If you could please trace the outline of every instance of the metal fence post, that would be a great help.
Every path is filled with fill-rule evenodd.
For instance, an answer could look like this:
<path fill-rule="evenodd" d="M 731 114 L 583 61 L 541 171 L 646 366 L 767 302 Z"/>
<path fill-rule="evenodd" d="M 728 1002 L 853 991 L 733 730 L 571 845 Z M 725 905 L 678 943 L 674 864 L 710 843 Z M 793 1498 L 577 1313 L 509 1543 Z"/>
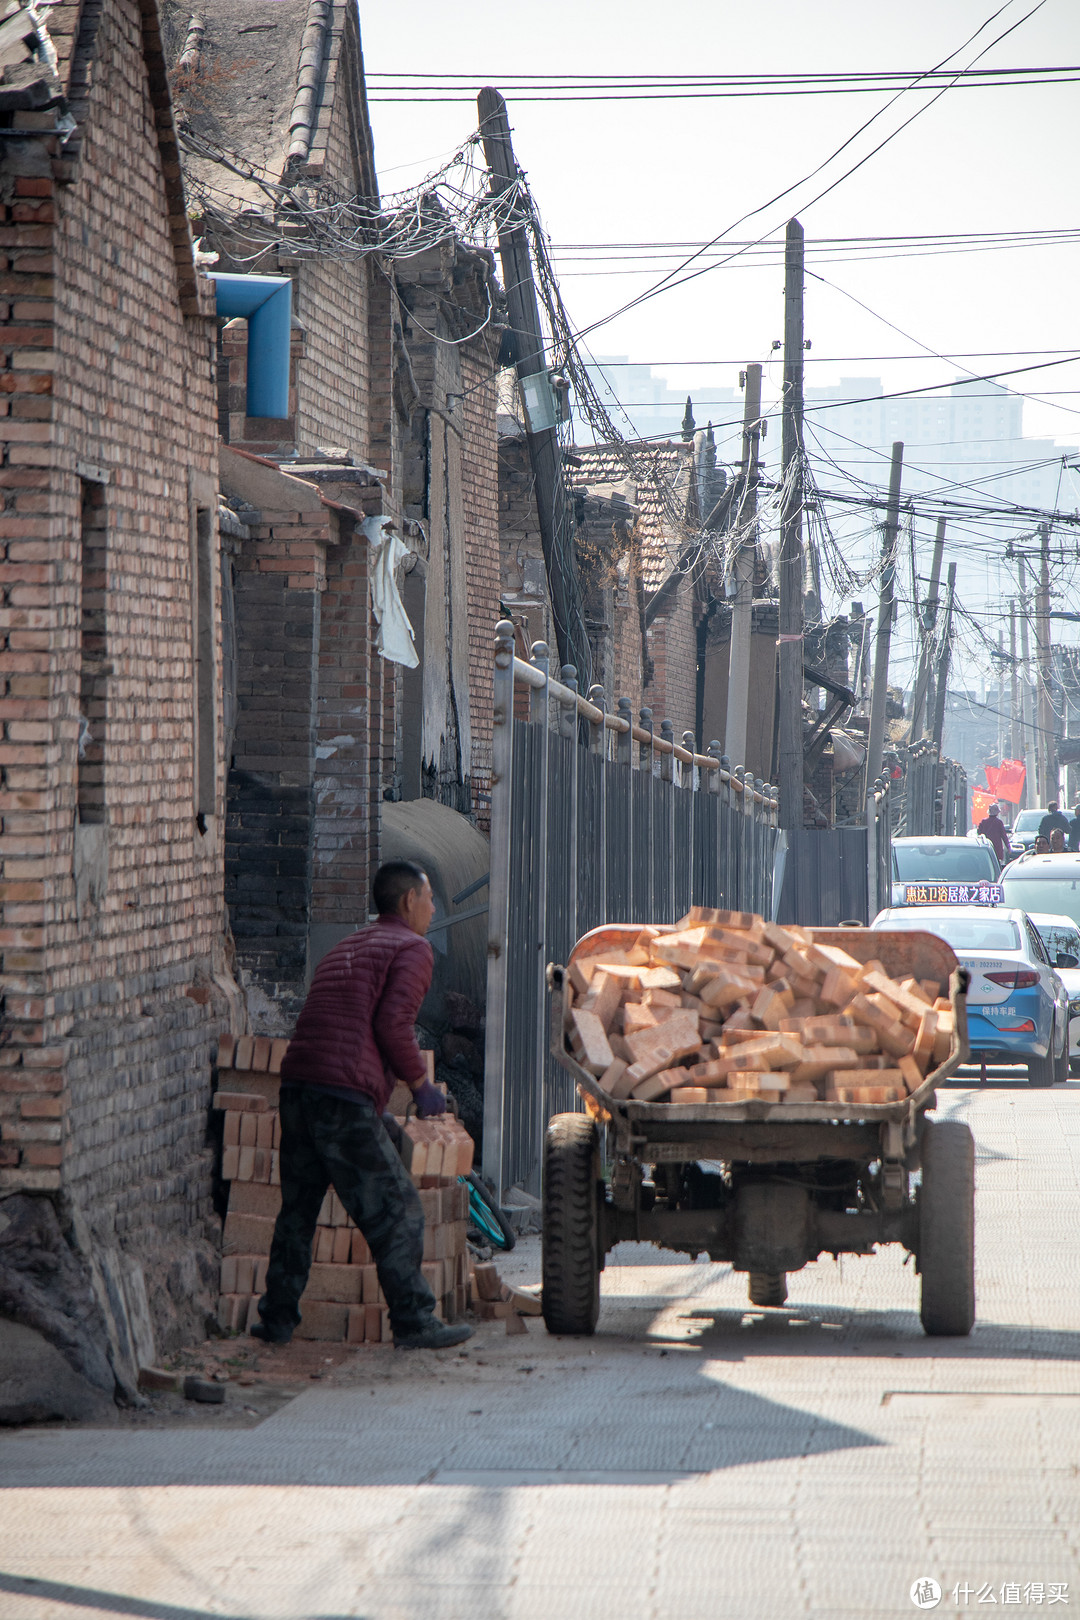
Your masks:
<path fill-rule="evenodd" d="M 872 922 L 878 910 L 878 871 L 876 803 L 873 784 L 871 784 L 866 803 L 866 842 L 868 922 Z"/>
<path fill-rule="evenodd" d="M 560 709 L 560 735 L 573 743 L 570 791 L 570 813 L 568 883 L 569 938 L 576 941 L 578 934 L 580 849 L 579 851 L 579 780 L 578 713 L 576 701 L 562 699 Z M 577 668 L 567 663 L 561 667 L 561 682 L 573 693 L 577 693 Z"/>
<path fill-rule="evenodd" d="M 764 781 L 760 778 L 754 778 L 755 793 L 762 795 L 762 800 L 752 799 L 753 840 L 754 902 L 751 909 L 758 914 L 764 914 L 764 874 L 762 866 L 762 858 L 764 850 Z"/>
<path fill-rule="evenodd" d="M 655 751 L 653 745 L 653 716 L 651 708 L 643 707 L 639 712 L 640 726 L 649 733 L 648 740 L 640 745 L 640 769 L 647 778 L 645 789 L 645 798 L 647 806 L 647 824 L 644 846 L 647 876 L 644 917 L 650 921 L 655 920 L 655 901 L 653 875 L 654 809 L 654 787 Z"/>
<path fill-rule="evenodd" d="M 697 835 L 696 830 L 698 806 L 696 797 L 697 777 L 695 764 L 692 758 L 689 762 L 680 762 L 680 790 L 688 794 L 688 866 L 687 909 L 695 903 L 695 874 L 694 870 Z M 692 732 L 686 730 L 682 735 L 682 745 L 692 756 L 696 751 L 696 740 Z"/>
<path fill-rule="evenodd" d="M 511 621 L 501 619 L 496 627 L 494 671 L 488 936 L 487 1008 L 486 1012 L 483 1174 L 501 1198 L 503 1188 L 506 1067 L 505 1058 L 508 969 L 512 794 L 514 680 L 514 627 Z"/>
<path fill-rule="evenodd" d="M 619 717 L 625 721 L 625 729 L 617 733 L 616 750 L 616 761 L 621 766 L 625 766 L 628 774 L 625 783 L 619 780 L 619 789 L 626 794 L 626 850 L 617 852 L 626 875 L 627 901 L 627 917 L 632 920 L 637 914 L 634 875 L 634 862 L 633 855 L 635 839 L 634 794 L 633 770 L 634 766 L 634 757 L 632 728 L 633 722 L 631 701 L 626 697 L 619 697 L 616 706 Z"/>
<path fill-rule="evenodd" d="M 537 729 L 540 754 L 539 784 L 532 787 L 535 797 L 533 816 L 529 819 L 538 832 L 532 854 L 533 861 L 535 918 L 536 922 L 534 974 L 536 1005 L 533 1052 L 536 1079 L 537 1145 L 542 1144 L 547 1122 L 545 1076 L 547 1067 L 548 1017 L 546 978 L 547 954 L 547 927 L 549 892 L 548 849 L 550 747 L 550 651 L 547 642 L 539 641 L 532 646 L 532 662 L 544 675 L 544 686 L 531 688 L 530 721 Z M 541 1149 L 535 1173 L 539 1184 Z M 523 815 L 519 820 L 524 831 Z"/>
<path fill-rule="evenodd" d="M 724 829 L 725 818 L 722 812 L 723 798 L 723 757 L 720 740 L 714 739 L 708 743 L 706 753 L 717 762 L 716 768 L 708 772 L 705 788 L 716 799 L 715 812 L 716 829 L 714 847 L 712 853 L 715 869 L 715 881 L 711 890 L 706 889 L 707 875 L 702 871 L 703 903 L 705 893 L 711 894 L 713 904 L 718 907 L 724 903 L 726 895 L 726 868 L 723 863 L 723 841 L 726 835 Z"/>
<path fill-rule="evenodd" d="M 608 920 L 607 907 L 607 729 L 603 717 L 599 722 L 590 721 L 590 751 L 600 759 L 598 795 L 599 844 L 598 849 L 599 871 L 599 916 L 596 921 L 602 923 Z M 589 691 L 589 701 L 604 714 L 606 710 L 606 695 L 602 685 L 594 684 Z"/>
<path fill-rule="evenodd" d="M 670 907 L 670 920 L 675 921 L 679 915 L 675 890 L 676 861 L 675 856 L 676 828 L 675 795 L 675 760 L 673 751 L 662 753 L 660 759 L 660 777 L 664 785 L 661 790 L 664 807 L 663 818 L 667 849 L 667 884 Z M 670 718 L 661 721 L 661 738 L 674 749 L 674 726 Z"/>

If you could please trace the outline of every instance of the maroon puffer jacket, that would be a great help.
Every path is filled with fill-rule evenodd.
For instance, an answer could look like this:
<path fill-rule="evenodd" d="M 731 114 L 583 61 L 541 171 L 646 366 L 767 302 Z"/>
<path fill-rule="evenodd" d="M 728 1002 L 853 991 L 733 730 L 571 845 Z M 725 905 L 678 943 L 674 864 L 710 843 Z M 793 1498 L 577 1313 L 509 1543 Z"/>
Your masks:
<path fill-rule="evenodd" d="M 394 1078 L 413 1084 L 425 1077 L 426 1069 L 412 1027 L 432 978 L 433 956 L 431 945 L 396 916 L 384 916 L 334 946 L 318 965 L 281 1068 L 281 1081 L 291 1084 L 311 1083 L 359 1092 L 372 1099 L 380 1112 L 387 1106 Z"/>

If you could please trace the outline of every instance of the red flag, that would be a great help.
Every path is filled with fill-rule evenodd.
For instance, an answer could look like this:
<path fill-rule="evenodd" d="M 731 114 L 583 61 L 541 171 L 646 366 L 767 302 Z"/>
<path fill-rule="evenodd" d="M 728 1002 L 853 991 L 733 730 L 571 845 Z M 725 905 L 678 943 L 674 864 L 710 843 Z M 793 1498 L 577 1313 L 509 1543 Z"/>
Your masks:
<path fill-rule="evenodd" d="M 972 791 L 972 825 L 977 827 L 981 820 L 988 815 L 990 806 L 994 801 L 993 796 L 985 790 L 975 787 Z"/>
<path fill-rule="evenodd" d="M 1000 778 L 1003 767 L 989 766 L 984 767 L 985 774 L 990 794 L 996 799 L 1000 796 Z"/>
<path fill-rule="evenodd" d="M 998 798 L 1013 804 L 1019 804 L 1022 796 L 1026 773 L 1025 763 L 1020 760 L 1004 760 L 997 772 L 997 784 L 995 790 Z"/>

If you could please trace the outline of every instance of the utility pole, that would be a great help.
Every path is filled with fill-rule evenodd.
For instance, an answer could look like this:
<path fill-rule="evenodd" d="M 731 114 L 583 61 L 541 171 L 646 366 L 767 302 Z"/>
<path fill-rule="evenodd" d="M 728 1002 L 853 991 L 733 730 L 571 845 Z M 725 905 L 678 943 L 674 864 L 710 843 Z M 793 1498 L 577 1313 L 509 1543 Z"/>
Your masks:
<path fill-rule="evenodd" d="M 1007 718 L 1004 706 L 1004 672 L 1005 668 L 1004 645 L 1004 631 L 998 628 L 998 653 L 997 664 L 998 670 L 997 701 L 998 717 L 997 738 L 997 756 L 999 765 L 1004 759 L 1006 744 L 1006 724 Z"/>
<path fill-rule="evenodd" d="M 1049 569 L 1050 531 L 1048 523 L 1039 525 L 1040 549 L 1040 575 L 1036 598 L 1036 637 L 1038 680 L 1038 721 L 1037 754 L 1039 765 L 1039 788 L 1042 804 L 1059 799 L 1059 776 L 1056 757 L 1056 729 L 1052 698 L 1052 657 L 1049 614 Z"/>
<path fill-rule="evenodd" d="M 1035 753 L 1035 736 L 1030 675 L 1030 656 L 1028 626 L 1029 611 L 1025 561 L 1022 553 L 1018 559 L 1018 575 L 1020 595 L 1020 612 L 1022 727 L 1025 769 L 1025 786 L 1024 795 L 1026 808 L 1036 806 L 1040 803 L 1038 788 Z"/>
<path fill-rule="evenodd" d="M 1019 709 L 1019 687 L 1017 657 L 1016 626 L 1016 601 L 1011 599 L 1009 607 L 1010 629 L 1009 649 L 1010 653 L 1010 756 L 1013 760 L 1022 758 L 1023 743 L 1022 739 L 1023 733 Z"/>
<path fill-rule="evenodd" d="M 784 376 L 782 406 L 782 477 L 781 538 L 779 560 L 778 753 L 779 827 L 795 830 L 803 825 L 804 768 L 802 711 L 803 675 L 803 635 L 802 472 L 804 337 L 804 231 L 796 218 L 787 224 L 785 265 Z"/>
<path fill-rule="evenodd" d="M 734 766 L 746 760 L 754 569 L 757 541 L 756 515 L 761 416 L 761 364 L 751 363 L 746 367 L 742 448 L 743 487 L 733 513 L 738 537 L 734 567 L 736 591 L 732 606 L 727 703 L 723 748 Z"/>
<path fill-rule="evenodd" d="M 899 505 L 904 445 L 898 441 L 893 443 L 888 497 L 882 544 L 882 569 L 875 646 L 875 655 L 867 754 L 866 792 L 868 797 L 882 769 L 887 697 L 888 674 L 894 599 L 895 553 L 899 522 Z"/>
<path fill-rule="evenodd" d="M 938 660 L 935 697 L 935 709 L 933 727 L 933 740 L 936 746 L 939 760 L 942 756 L 944 723 L 951 649 L 952 622 L 955 593 L 956 564 L 951 562 L 948 569 L 947 592 L 941 647 Z"/>
<path fill-rule="evenodd" d="M 939 603 L 938 596 L 946 523 L 945 518 L 940 517 L 937 523 L 932 560 L 929 590 L 920 614 L 920 647 L 919 662 L 913 696 L 910 735 L 911 742 L 918 741 L 921 735 L 924 709 L 927 705 L 927 694 L 933 658 L 933 636 Z"/>
<path fill-rule="evenodd" d="M 534 428 L 527 419 L 526 432 L 559 661 L 576 665 L 578 682 L 586 690 L 591 678 L 591 659 L 575 562 L 573 508 L 567 497 L 557 430 L 554 424 Z M 497 234 L 513 339 L 517 374 L 521 381 L 546 371 L 543 340 L 527 233 L 522 224 L 504 223 Z M 479 123 L 494 196 L 514 190 L 519 178 L 505 100 L 497 90 L 487 87 L 478 96 Z"/>

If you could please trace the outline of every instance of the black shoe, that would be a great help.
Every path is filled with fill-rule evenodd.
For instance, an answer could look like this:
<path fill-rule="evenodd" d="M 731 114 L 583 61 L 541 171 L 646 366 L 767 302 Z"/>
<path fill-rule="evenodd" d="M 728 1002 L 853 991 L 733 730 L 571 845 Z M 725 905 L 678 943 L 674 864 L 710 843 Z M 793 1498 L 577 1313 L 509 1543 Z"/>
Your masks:
<path fill-rule="evenodd" d="M 271 1325 L 261 1320 L 253 1323 L 249 1330 L 250 1336 L 270 1344 L 287 1345 L 291 1341 L 294 1329 L 287 1325 Z"/>
<path fill-rule="evenodd" d="M 394 1348 L 419 1349 L 443 1349 L 458 1345 L 473 1336 L 474 1328 L 464 1323 L 449 1325 L 433 1320 L 427 1326 L 413 1333 L 401 1335 L 394 1334 Z"/>

